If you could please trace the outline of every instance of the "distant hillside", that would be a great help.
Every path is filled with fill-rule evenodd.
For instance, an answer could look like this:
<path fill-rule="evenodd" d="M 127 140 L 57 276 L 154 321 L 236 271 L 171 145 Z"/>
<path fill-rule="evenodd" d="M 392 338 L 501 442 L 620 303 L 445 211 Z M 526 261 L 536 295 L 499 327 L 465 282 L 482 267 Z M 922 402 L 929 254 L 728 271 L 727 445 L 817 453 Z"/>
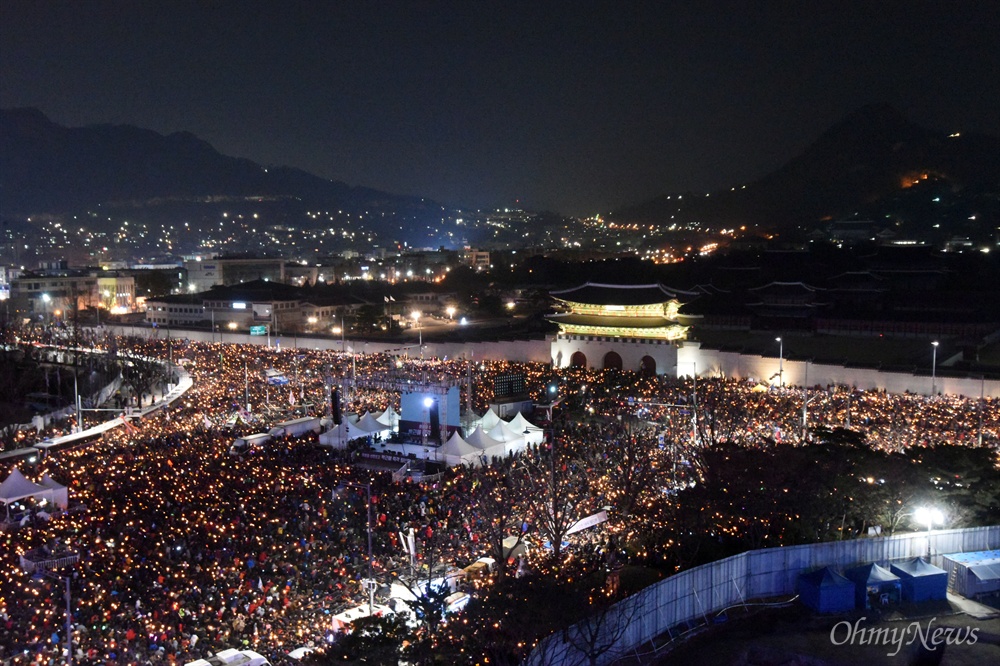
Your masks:
<path fill-rule="evenodd" d="M 331 181 L 288 167 L 264 167 L 249 160 L 223 156 L 209 144 L 184 131 L 165 136 L 149 130 L 125 125 L 97 125 L 70 129 L 52 122 L 36 109 L 0 110 L 0 214 L 7 218 L 24 215 L 69 213 L 100 205 L 112 208 L 138 208 L 254 198 L 274 201 L 288 199 L 307 211 L 328 208 L 356 212 L 392 212 L 398 226 L 399 220 L 440 219 L 441 204 L 415 197 L 401 196 Z"/>
<path fill-rule="evenodd" d="M 785 230 L 798 226 L 813 227 L 832 219 L 890 219 L 904 226 L 954 220 L 954 234 L 970 226 L 979 231 L 995 227 L 1000 179 L 1000 138 L 978 135 L 951 136 L 918 126 L 891 107 L 878 105 L 861 108 L 827 131 L 803 153 L 772 173 L 737 190 L 681 197 L 666 195 L 612 212 L 611 219 L 661 224 L 699 222 L 717 227 L 755 224 L 772 229 Z M 977 224 L 961 227 L 957 224 L 978 212 Z M 942 199 L 937 207 L 928 205 L 936 197 Z"/>

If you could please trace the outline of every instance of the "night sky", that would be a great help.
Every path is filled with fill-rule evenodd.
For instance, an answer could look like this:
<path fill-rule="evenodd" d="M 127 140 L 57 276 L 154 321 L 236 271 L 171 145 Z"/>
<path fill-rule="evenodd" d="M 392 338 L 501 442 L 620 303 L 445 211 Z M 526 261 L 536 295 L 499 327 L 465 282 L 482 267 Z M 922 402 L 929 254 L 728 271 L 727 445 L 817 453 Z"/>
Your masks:
<path fill-rule="evenodd" d="M 0 107 L 37 107 L 60 125 L 131 124 L 161 132 L 191 131 L 223 153 L 260 162 L 295 166 L 331 179 L 468 206 L 513 205 L 585 215 L 670 192 L 711 190 L 751 181 L 787 161 L 848 113 L 867 103 L 891 103 L 915 122 L 940 130 L 1000 134 L 1000 2 L 772 2 L 767 0 L 734 2 L 441 2 L 129 2 L 2 0 L 0 7 Z"/>

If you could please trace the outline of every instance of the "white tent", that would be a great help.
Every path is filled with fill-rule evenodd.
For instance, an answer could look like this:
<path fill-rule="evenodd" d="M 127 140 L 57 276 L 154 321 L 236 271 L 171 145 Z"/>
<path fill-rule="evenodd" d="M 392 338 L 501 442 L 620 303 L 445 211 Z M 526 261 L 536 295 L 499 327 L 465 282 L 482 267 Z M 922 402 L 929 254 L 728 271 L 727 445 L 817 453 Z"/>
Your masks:
<path fill-rule="evenodd" d="M 516 416 L 509 421 L 509 428 L 515 432 L 521 433 L 529 445 L 540 444 L 544 441 L 544 433 L 543 429 L 530 423 L 519 411 Z"/>
<path fill-rule="evenodd" d="M 37 499 L 52 499 L 53 491 L 29 480 L 15 467 L 6 480 L 0 483 L 0 502 L 4 502 L 9 514 L 10 503 L 24 498 L 33 497 Z"/>
<path fill-rule="evenodd" d="M 320 445 L 335 448 L 345 448 L 348 442 L 351 438 L 349 431 L 349 422 L 343 421 L 342 423 L 319 435 L 319 441 Z"/>
<path fill-rule="evenodd" d="M 505 446 L 505 453 L 516 453 L 524 450 L 526 441 L 525 437 L 522 433 L 518 433 L 511 429 L 506 422 L 500 421 L 489 431 L 488 435 L 493 439 L 504 442 Z"/>
<path fill-rule="evenodd" d="M 471 464 L 477 466 L 481 464 L 481 459 L 482 451 L 464 440 L 456 430 L 448 441 L 439 448 L 438 455 L 450 466 L 454 466 L 466 464 Z"/>
<path fill-rule="evenodd" d="M 381 414 L 377 419 L 382 424 L 393 430 L 397 430 L 399 419 L 399 414 L 395 411 L 391 405 L 389 405 L 386 411 Z"/>
<path fill-rule="evenodd" d="M 505 457 L 506 451 L 504 442 L 491 438 L 481 427 L 477 427 L 469 436 L 465 438 L 465 441 L 480 451 L 487 459 L 493 457 Z"/>
<path fill-rule="evenodd" d="M 68 488 L 52 479 L 47 473 L 42 478 L 40 485 L 52 491 L 51 501 L 58 506 L 64 511 L 68 509 Z"/>
<path fill-rule="evenodd" d="M 480 426 L 486 431 L 493 429 L 501 420 L 500 416 L 491 407 L 482 417 L 480 420 Z"/>
<path fill-rule="evenodd" d="M 387 433 L 391 431 L 386 425 L 380 422 L 370 412 L 365 414 L 355 423 L 349 423 L 349 430 L 351 438 L 355 438 L 377 433 Z"/>

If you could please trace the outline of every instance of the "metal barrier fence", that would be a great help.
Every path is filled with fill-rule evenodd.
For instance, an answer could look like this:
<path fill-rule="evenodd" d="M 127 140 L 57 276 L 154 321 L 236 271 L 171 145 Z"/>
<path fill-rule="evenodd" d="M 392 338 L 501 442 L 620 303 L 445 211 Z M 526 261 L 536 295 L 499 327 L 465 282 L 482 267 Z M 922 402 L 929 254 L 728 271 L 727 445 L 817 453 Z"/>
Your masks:
<path fill-rule="evenodd" d="M 687 630 L 693 624 L 707 623 L 713 614 L 747 600 L 795 594 L 798 576 L 802 573 L 826 566 L 841 569 L 872 562 L 888 567 L 889 562 L 931 554 L 931 561 L 940 566 L 942 554 L 1000 548 L 1000 525 L 984 527 L 925 532 L 750 551 L 691 569 L 665 579 L 614 605 L 607 611 L 542 640 L 525 662 L 530 666 L 576 666 L 584 664 L 608 664 L 637 652 L 648 652 L 655 639 Z"/>

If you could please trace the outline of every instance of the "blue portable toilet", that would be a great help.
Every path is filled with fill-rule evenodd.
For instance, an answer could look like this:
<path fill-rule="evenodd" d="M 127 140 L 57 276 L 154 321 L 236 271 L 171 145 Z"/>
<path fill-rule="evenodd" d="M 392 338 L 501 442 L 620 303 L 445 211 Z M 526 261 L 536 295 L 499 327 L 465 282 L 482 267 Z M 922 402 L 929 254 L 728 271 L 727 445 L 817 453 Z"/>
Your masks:
<path fill-rule="evenodd" d="M 918 557 L 890 565 L 890 571 L 900 577 L 902 597 L 904 601 L 913 602 L 919 602 L 931 600 L 947 600 L 947 572 L 922 558 Z"/>
<path fill-rule="evenodd" d="M 855 583 L 828 567 L 799 575 L 798 588 L 801 601 L 807 606 L 820 613 L 841 613 L 853 610 L 855 606 Z"/>

